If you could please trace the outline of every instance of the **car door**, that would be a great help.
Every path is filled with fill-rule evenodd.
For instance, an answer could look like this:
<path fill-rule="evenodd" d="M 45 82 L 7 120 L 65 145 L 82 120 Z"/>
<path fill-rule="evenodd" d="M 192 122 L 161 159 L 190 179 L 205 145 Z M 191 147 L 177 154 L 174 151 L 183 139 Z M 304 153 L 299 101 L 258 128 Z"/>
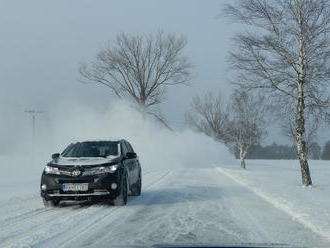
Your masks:
<path fill-rule="evenodd" d="M 127 154 L 129 151 L 129 147 L 128 147 L 126 142 L 124 140 L 122 143 L 122 148 L 124 159 L 124 164 L 127 169 L 128 177 L 129 184 L 131 185 L 134 180 L 134 160 L 129 158 L 127 158 Z"/>
<path fill-rule="evenodd" d="M 123 162 L 125 169 L 127 173 L 128 179 L 129 180 L 130 175 L 129 164 L 129 160 L 125 157 L 127 157 L 127 153 L 128 151 L 125 143 L 123 142 L 121 142 L 121 150 L 123 157 Z"/>
<path fill-rule="evenodd" d="M 139 169 L 140 171 L 139 166 L 138 157 L 137 157 L 133 159 L 132 178 L 134 184 L 138 179 L 139 173 Z M 127 144 L 126 143 L 129 152 L 134 153 L 135 153 L 130 143 L 128 141 Z"/>

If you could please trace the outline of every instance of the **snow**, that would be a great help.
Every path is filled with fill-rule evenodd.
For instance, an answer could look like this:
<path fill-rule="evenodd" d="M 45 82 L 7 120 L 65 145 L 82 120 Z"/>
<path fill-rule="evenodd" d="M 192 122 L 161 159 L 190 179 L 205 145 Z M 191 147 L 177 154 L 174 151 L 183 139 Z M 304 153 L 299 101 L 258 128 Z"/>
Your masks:
<path fill-rule="evenodd" d="M 0 171 L 1 169 L 0 178 L 0 203 L 7 200 L 10 201 L 14 198 L 21 197 L 25 197 L 29 196 L 32 192 L 38 192 L 39 188 L 39 183 L 41 175 L 43 169 L 46 164 L 46 162 L 41 163 L 36 161 L 30 157 L 22 157 L 4 156 L 0 156 Z"/>
<path fill-rule="evenodd" d="M 21 144 L 18 154 L 13 148 L 12 155 L 0 155 L 0 247 L 75 247 L 149 247 L 156 244 L 177 244 L 212 245 L 254 243 L 283 243 L 306 247 L 330 247 L 329 232 L 330 221 L 329 213 L 330 169 L 325 162 L 313 161 L 311 166 L 315 187 L 311 188 L 300 187 L 299 168 L 295 161 L 247 161 L 247 171 L 239 170 L 239 165 L 224 146 L 207 137 L 189 130 L 171 132 L 142 116 L 123 104 L 119 104 L 103 114 L 81 110 L 84 115 L 75 115 L 69 112 L 74 108 L 61 108 L 55 117 L 57 121 L 44 138 L 41 136 L 36 144 L 30 149 L 31 143 Z M 142 166 L 143 189 L 140 197 L 129 197 L 128 205 L 124 207 L 115 207 L 102 203 L 93 204 L 86 202 L 64 202 L 57 208 L 47 209 L 43 207 L 39 192 L 41 172 L 53 153 L 62 151 L 71 140 L 105 139 L 114 136 L 129 140 L 137 153 Z"/>
<path fill-rule="evenodd" d="M 45 209 L 42 205 L 37 187 L 39 178 L 28 178 L 33 182 L 27 185 L 25 181 L 13 187 L 15 196 L 1 189 L 1 193 L 8 197 L 4 199 L 0 198 L 0 247 L 103 247 L 111 245 L 111 247 L 149 247 L 156 244 L 182 244 L 209 245 L 252 243 L 281 243 L 307 247 L 329 247 L 330 241 L 321 233 L 302 222 L 300 214 L 314 214 L 306 219 L 322 231 L 329 219 L 328 208 L 329 200 L 324 198 L 328 196 L 329 184 L 326 179 L 330 171 L 325 163 L 313 162 L 312 170 L 316 186 L 312 189 L 300 187 L 297 168 L 293 167 L 292 161 L 247 161 L 248 170 L 244 171 L 238 169 L 238 163 L 220 167 L 188 165 L 177 168 L 164 168 L 144 169 L 143 174 L 143 191 L 140 197 L 129 197 L 128 205 L 124 207 L 114 207 L 103 203 L 91 204 L 87 202 L 63 202 L 59 208 Z M 300 199 L 298 210 L 299 218 L 295 218 L 277 204 L 278 199 L 286 200 L 280 203 L 292 207 Z M 302 201 L 303 196 L 307 196 L 318 202 Z M 274 185 L 270 183 L 274 176 L 280 176 Z M 263 191 L 271 200 L 267 199 L 257 192 Z M 311 206 L 315 209 L 308 212 Z"/>
<path fill-rule="evenodd" d="M 242 170 L 231 166 L 220 166 L 216 169 L 241 185 L 247 188 L 275 207 L 292 217 L 294 221 L 299 223 L 325 238 L 330 240 L 330 179 L 330 161 L 310 161 L 310 166 L 312 177 L 314 180 L 314 186 L 308 188 L 301 186 L 300 170 L 298 162 L 294 160 L 251 160 L 247 162 L 247 170 Z"/>
<path fill-rule="evenodd" d="M 112 162 L 115 159 L 119 157 L 119 154 L 118 156 L 110 155 L 105 158 L 103 157 L 86 157 L 80 158 L 68 157 L 64 157 L 60 156 L 56 163 L 54 161 L 53 164 L 62 165 L 75 165 L 73 166 L 82 165 L 89 165 L 104 164 Z"/>

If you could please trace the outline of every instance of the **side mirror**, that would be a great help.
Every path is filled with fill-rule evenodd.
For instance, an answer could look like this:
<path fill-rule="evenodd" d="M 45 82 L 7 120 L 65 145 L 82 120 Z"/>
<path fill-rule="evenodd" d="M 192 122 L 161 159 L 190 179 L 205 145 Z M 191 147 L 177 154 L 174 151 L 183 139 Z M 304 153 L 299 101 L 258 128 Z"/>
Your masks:
<path fill-rule="evenodd" d="M 52 154 L 51 158 L 54 160 L 58 159 L 60 155 L 59 153 L 55 153 L 53 154 Z"/>
<path fill-rule="evenodd" d="M 130 152 L 126 153 L 126 158 L 128 159 L 132 159 L 137 158 L 137 154 L 133 152 Z"/>

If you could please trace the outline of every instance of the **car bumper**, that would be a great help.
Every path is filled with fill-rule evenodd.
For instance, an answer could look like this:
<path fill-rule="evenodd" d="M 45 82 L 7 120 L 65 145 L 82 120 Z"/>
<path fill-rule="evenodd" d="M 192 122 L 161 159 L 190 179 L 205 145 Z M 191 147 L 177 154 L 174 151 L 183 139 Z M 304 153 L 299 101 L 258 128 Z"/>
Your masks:
<path fill-rule="evenodd" d="M 118 191 L 119 180 L 117 175 L 113 174 L 108 174 L 93 176 L 79 177 L 75 178 L 66 176 L 50 175 L 43 174 L 41 179 L 41 183 L 40 187 L 45 184 L 46 188 L 45 190 L 41 190 L 41 196 L 46 200 L 80 200 L 103 199 L 114 199 L 119 194 Z M 86 191 L 72 192 L 74 191 L 62 191 L 63 185 L 68 183 L 88 183 L 88 190 Z M 113 184 L 117 185 L 116 189 L 112 188 Z"/>
<path fill-rule="evenodd" d="M 62 200 L 60 201 L 66 200 L 70 201 L 71 200 L 78 200 L 76 201 L 85 200 L 97 200 L 108 199 L 112 199 L 116 198 L 109 192 L 103 193 L 94 192 L 96 193 L 77 193 L 63 194 L 59 193 L 53 194 L 41 194 L 42 197 L 46 200 Z"/>

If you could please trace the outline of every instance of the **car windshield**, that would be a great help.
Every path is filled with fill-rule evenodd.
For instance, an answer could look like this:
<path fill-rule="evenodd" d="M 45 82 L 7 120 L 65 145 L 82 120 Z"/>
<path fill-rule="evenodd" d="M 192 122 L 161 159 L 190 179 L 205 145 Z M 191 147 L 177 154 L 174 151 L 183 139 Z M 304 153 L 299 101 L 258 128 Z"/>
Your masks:
<path fill-rule="evenodd" d="M 106 157 L 111 155 L 115 156 L 119 154 L 118 147 L 118 142 L 106 141 L 99 141 L 95 142 L 80 142 L 73 144 L 69 145 L 63 152 L 61 155 L 64 157 Z"/>

